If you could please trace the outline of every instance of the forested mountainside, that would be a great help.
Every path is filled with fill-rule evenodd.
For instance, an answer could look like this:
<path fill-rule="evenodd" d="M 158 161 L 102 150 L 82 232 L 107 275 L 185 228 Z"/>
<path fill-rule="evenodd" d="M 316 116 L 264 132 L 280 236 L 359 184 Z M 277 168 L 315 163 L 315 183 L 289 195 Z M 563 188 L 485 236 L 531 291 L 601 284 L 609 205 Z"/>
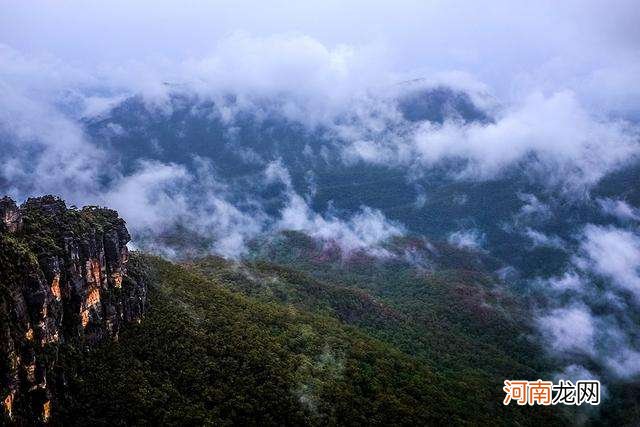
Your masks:
<path fill-rule="evenodd" d="M 2 384 L 4 421 L 18 423 L 46 422 L 57 425 L 90 425 L 242 423 L 280 425 L 462 423 L 477 422 L 562 424 L 564 412 L 537 407 L 503 406 L 501 384 L 504 377 L 543 377 L 552 367 L 529 335 L 526 306 L 494 277 L 483 271 L 483 265 L 492 261 L 473 254 L 404 239 L 393 242 L 387 250 L 400 253 L 411 249 L 422 265 L 392 257 L 382 260 L 362 254 L 345 255 L 324 247 L 302 233 L 286 233 L 253 243 L 252 257 L 243 262 L 207 257 L 177 263 L 126 250 L 127 230 L 114 211 L 98 208 L 66 208 L 63 201 L 49 196 L 30 200 L 18 209 L 8 198 L 3 200 L 2 257 L 2 309 L 3 321 Z M 299 260 L 287 259 L 288 254 L 298 254 Z"/>

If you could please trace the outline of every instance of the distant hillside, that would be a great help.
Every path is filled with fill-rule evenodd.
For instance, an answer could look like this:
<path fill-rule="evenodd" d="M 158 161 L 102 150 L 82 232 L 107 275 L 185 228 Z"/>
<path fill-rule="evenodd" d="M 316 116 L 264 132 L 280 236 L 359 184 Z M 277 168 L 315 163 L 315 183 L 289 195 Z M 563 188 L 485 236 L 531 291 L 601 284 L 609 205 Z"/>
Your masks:
<path fill-rule="evenodd" d="M 407 424 L 543 422 L 552 425 L 562 423 L 563 411 L 502 405 L 502 378 L 544 376 L 546 363 L 537 348 L 526 340 L 525 313 L 516 299 L 480 271 L 484 262 L 471 253 L 448 256 L 445 248 L 420 246 L 416 241 L 398 240 L 387 250 L 399 252 L 410 249 L 425 262 L 382 261 L 362 253 L 347 258 L 334 250 L 328 252 L 302 233 L 287 233 L 255 244 L 252 261 L 240 262 L 210 257 L 177 264 L 155 257 L 126 251 L 128 232 L 116 212 L 100 208 L 68 209 L 62 200 L 50 196 L 30 200 L 19 208 L 4 198 L 0 233 L 2 342 L 2 385 L 4 421 L 17 424 L 45 423 L 65 425 L 194 424 L 324 425 L 329 424 Z"/>
<path fill-rule="evenodd" d="M 197 195 L 204 191 L 202 181 L 213 178 L 225 185 L 226 197 L 243 211 L 260 206 L 269 217 L 276 218 L 285 205 L 289 189 L 307 198 L 310 208 L 317 212 L 331 212 L 344 220 L 363 206 L 380 210 L 388 219 L 401 222 L 413 234 L 444 241 L 458 231 L 472 231 L 482 238 L 480 246 L 505 265 L 514 267 L 524 280 L 562 274 L 575 246 L 576 236 L 586 223 L 617 224 L 616 217 L 602 211 L 599 199 L 610 198 L 638 205 L 638 179 L 640 163 L 634 158 L 590 188 L 573 188 L 570 177 L 555 181 L 534 152 L 489 179 L 466 179 L 462 172 L 468 163 L 463 159 L 442 159 L 436 163 L 419 167 L 398 164 L 383 149 L 381 157 L 365 161 L 360 157 L 350 158 L 348 147 L 359 140 L 375 143 L 399 141 L 418 126 L 440 126 L 446 121 L 462 124 L 491 124 L 495 120 L 491 113 L 475 103 L 469 94 L 445 86 L 426 88 L 411 84 L 379 101 L 393 120 L 374 109 L 379 107 L 371 100 L 372 117 L 358 115 L 358 111 L 349 111 L 332 122 L 307 123 L 301 118 L 291 118 L 282 112 L 287 99 L 254 100 L 250 108 L 232 96 L 216 101 L 175 90 L 164 109 L 152 108 L 140 97 L 127 98 L 105 114 L 85 120 L 86 130 L 98 146 L 105 149 L 126 172 L 136 171 L 142 161 L 154 161 L 182 165 L 199 179 L 186 191 Z M 264 180 L 265 168 L 275 160 L 290 176 L 291 188 Z M 181 254 L 186 248 L 170 238 L 161 242 Z M 191 239 L 196 241 L 212 237 L 193 228 Z M 535 240 L 536 232 L 552 239 L 545 242 Z M 186 201 L 195 204 L 202 203 L 190 194 Z M 198 172 L 204 163 L 209 167 L 201 177 Z M 158 239 L 154 234 L 138 238 Z"/>

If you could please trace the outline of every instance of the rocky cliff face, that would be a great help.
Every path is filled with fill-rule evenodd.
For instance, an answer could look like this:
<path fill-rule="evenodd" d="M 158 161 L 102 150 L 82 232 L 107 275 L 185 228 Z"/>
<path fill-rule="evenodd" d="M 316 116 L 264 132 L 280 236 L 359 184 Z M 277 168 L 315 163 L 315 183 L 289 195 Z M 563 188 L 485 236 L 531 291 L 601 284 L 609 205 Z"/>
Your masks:
<path fill-rule="evenodd" d="M 126 245 L 130 238 L 124 222 L 115 211 L 93 207 L 86 207 L 82 209 L 68 208 L 62 200 L 49 196 L 31 199 L 18 208 L 9 198 L 0 199 L 0 396 L 4 420 L 20 424 L 26 423 L 49 422 L 64 391 L 65 377 L 57 363 L 57 356 L 60 346 L 75 346 L 80 349 L 87 349 L 104 339 L 117 339 L 119 330 L 124 323 L 141 319 L 145 310 L 147 289 L 145 283 L 127 273 L 128 252 Z"/>

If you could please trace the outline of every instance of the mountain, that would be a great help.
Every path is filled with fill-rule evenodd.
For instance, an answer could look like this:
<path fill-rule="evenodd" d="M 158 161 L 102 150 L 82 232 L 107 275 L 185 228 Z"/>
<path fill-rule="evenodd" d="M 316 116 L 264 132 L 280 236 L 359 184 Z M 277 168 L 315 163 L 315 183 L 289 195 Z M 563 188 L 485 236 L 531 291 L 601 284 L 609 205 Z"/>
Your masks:
<path fill-rule="evenodd" d="M 330 212 L 343 220 L 352 216 L 363 206 L 379 210 L 388 218 L 404 225 L 413 235 L 423 235 L 443 241 L 459 231 L 475 233 L 480 246 L 502 262 L 502 267 L 514 267 L 522 278 L 549 277 L 562 273 L 571 259 L 568 247 L 575 248 L 575 237 L 586 224 L 617 225 L 620 219 L 602 209 L 602 202 L 611 199 L 637 204 L 637 181 L 640 163 L 634 158 L 590 187 L 572 188 L 570 171 L 556 183 L 553 171 L 533 153 L 494 176 L 484 179 L 464 178 L 468 161 L 452 158 L 421 167 L 398 164 L 390 152 L 382 151 L 381 158 L 352 157 L 353 139 L 370 142 L 399 141 L 422 126 L 441 126 L 445 123 L 485 126 L 497 120 L 490 111 L 482 108 L 465 92 L 444 86 L 426 89 L 412 82 L 384 100 L 365 100 L 371 104 L 382 103 L 382 107 L 356 105 L 353 109 L 370 108 L 361 116 L 347 108 L 346 113 L 332 121 L 310 124 L 297 117 L 288 117 L 281 107 L 288 99 L 256 101 L 248 106 L 233 96 L 215 100 L 179 92 L 172 93 L 167 104 L 160 108 L 148 104 L 140 97 L 128 98 L 103 115 L 85 119 L 86 130 L 93 139 L 130 173 L 140 170 L 141 161 L 177 165 L 194 175 L 194 182 L 183 189 L 169 189 L 169 193 L 188 193 L 185 202 L 203 204 L 194 194 L 207 192 L 206 179 L 214 179 L 223 185 L 226 199 L 242 210 L 252 211 L 256 205 L 270 217 L 277 217 L 285 206 L 291 191 L 304 197 L 314 212 Z M 290 186 L 264 181 L 264 170 L 275 161 L 289 176 Z M 158 233 L 136 235 L 141 242 L 145 236 L 155 240 Z M 192 227 L 190 231 L 205 237 L 211 234 Z M 188 227 L 183 220 L 176 227 Z"/>
<path fill-rule="evenodd" d="M 7 198 L 2 201 L 2 315 L 10 327 L 3 332 L 2 391 L 6 418 L 32 420 L 43 418 L 45 403 L 52 424 L 212 424 L 461 424 L 632 424 L 637 417 L 639 350 L 637 295 L 640 162 L 632 154 L 619 161 L 609 157 L 607 139 L 597 139 L 604 149 L 571 145 L 564 159 L 525 130 L 523 136 L 510 127 L 522 120 L 535 128 L 543 123 L 530 111 L 505 112 L 484 98 L 448 87 L 426 88 L 413 82 L 347 102 L 331 114 L 309 113 L 287 92 L 274 97 L 208 96 L 173 87 L 159 103 L 136 95 L 122 98 L 106 111 L 79 119 L 83 137 L 90 142 L 90 157 L 83 152 L 78 179 L 86 188 L 67 180 L 61 188 L 72 198 L 116 207 L 128 225 L 108 208 L 70 208 L 52 196 L 27 200 L 20 208 Z M 599 379 L 603 385 L 603 403 L 597 408 L 503 406 L 503 380 L 512 379 Z M 485 147 L 486 137 L 511 138 L 531 148 L 502 165 L 501 160 L 518 146 Z M 16 179 L 0 182 L 0 192 L 31 195 L 40 182 Z M 48 172 L 65 154 L 38 167 Z M 33 157 L 44 155 L 34 143 Z"/>
<path fill-rule="evenodd" d="M 49 196 L 28 201 L 18 209 L 9 199 L 3 199 L 2 257 L 3 379 L 5 422 L 30 423 L 38 420 L 66 425 L 253 423 L 310 425 L 361 422 L 391 424 L 458 422 L 529 422 L 562 423 L 562 411 L 502 406 L 500 385 L 504 376 L 537 376 L 549 367 L 539 349 L 527 340 L 522 301 L 481 272 L 484 262 L 471 253 L 454 256 L 456 248 L 430 248 L 417 242 L 397 241 L 391 251 L 422 250 L 427 270 L 406 262 L 382 262 L 365 254 L 345 260 L 337 251 L 327 253 L 319 243 L 300 233 L 286 234 L 255 243 L 253 260 L 242 262 L 209 257 L 176 264 L 157 257 L 127 251 L 128 232 L 114 211 L 97 207 L 67 208 L 62 200 Z M 291 253 L 300 254 L 297 259 L 286 258 Z M 506 338 L 522 336 L 511 343 Z"/>

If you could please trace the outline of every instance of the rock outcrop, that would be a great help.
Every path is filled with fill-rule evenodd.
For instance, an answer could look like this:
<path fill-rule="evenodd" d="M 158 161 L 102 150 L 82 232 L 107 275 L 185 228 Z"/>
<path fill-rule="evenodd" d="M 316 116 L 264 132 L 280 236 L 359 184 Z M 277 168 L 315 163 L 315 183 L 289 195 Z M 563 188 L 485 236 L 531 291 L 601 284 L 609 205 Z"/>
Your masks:
<path fill-rule="evenodd" d="M 124 222 L 115 211 L 95 207 L 67 208 L 63 201 L 52 196 L 30 199 L 18 208 L 10 198 L 0 199 L 0 400 L 2 406 L 1 420 L 21 424 L 48 423 L 64 391 L 64 374 L 56 362 L 61 346 L 72 346 L 85 351 L 102 340 L 116 339 L 123 323 L 142 319 L 145 310 L 147 289 L 144 282 L 127 274 L 128 253 L 126 244 L 131 239 Z"/>

